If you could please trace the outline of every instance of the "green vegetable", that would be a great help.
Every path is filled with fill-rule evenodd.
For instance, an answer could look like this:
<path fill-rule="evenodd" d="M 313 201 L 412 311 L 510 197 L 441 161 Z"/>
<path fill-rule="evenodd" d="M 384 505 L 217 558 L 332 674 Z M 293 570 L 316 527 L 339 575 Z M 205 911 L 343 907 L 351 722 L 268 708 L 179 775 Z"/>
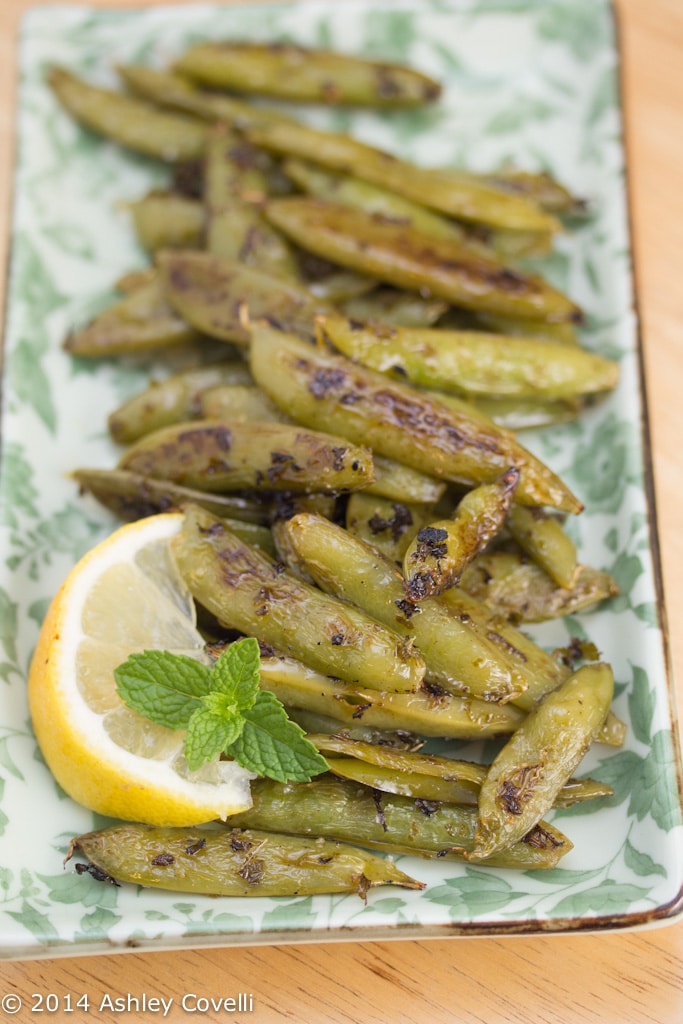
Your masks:
<path fill-rule="evenodd" d="M 325 760 L 305 737 L 302 729 L 289 720 L 283 707 L 272 693 L 260 689 L 260 656 L 257 640 L 247 638 L 229 645 L 212 667 L 186 656 L 163 651 L 148 651 L 133 654 L 114 671 L 118 694 L 128 706 L 157 724 L 173 729 L 186 729 L 184 751 L 190 770 L 194 771 L 224 753 L 258 775 L 284 781 L 304 781 L 327 769 Z"/>

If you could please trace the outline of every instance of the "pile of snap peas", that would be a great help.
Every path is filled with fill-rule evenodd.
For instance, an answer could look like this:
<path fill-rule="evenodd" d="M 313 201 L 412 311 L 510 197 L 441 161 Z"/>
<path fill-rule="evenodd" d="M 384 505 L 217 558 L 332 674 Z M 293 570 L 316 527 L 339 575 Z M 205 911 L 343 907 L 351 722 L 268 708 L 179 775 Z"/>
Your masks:
<path fill-rule="evenodd" d="M 586 649 L 548 654 L 519 627 L 594 606 L 618 592 L 610 574 L 581 563 L 562 521 L 584 507 L 566 483 L 519 441 L 519 430 L 569 421 L 618 384 L 617 365 L 581 347 L 575 331 L 584 317 L 577 304 L 519 261 L 549 252 L 564 219 L 582 214 L 584 205 L 548 175 L 506 170 L 486 174 L 418 166 L 347 136 L 310 128 L 296 114 L 296 103 L 342 104 L 394 109 L 439 101 L 440 84 L 410 68 L 292 46 L 210 42 L 192 46 L 171 68 L 119 67 L 124 92 L 98 88 L 57 67 L 47 77 L 61 105 L 90 130 L 170 165 L 171 185 L 131 204 L 132 225 L 151 263 L 118 281 L 122 299 L 64 340 L 66 351 L 84 358 L 149 353 L 163 360 L 174 347 L 195 353 L 191 367 L 152 382 L 108 416 L 109 433 L 124 449 L 115 469 L 81 468 L 72 474 L 82 488 L 126 520 L 176 507 L 186 514 L 172 554 L 196 602 L 210 654 L 245 634 L 260 641 L 262 685 L 278 697 L 327 759 L 329 773 L 309 783 L 253 782 L 253 808 L 220 823 L 184 831 L 125 824 L 74 839 L 94 876 L 213 894 L 274 895 L 357 890 L 384 883 L 422 887 L 373 850 L 528 869 L 553 867 L 573 844 L 544 818 L 553 807 L 610 795 L 609 785 L 572 776 L 591 743 L 623 743 L 624 726 L 611 711 L 613 672 Z M 490 765 L 458 759 L 463 743 L 499 736 L 501 749 Z M 279 99 L 278 109 L 249 102 L 251 94 Z"/>

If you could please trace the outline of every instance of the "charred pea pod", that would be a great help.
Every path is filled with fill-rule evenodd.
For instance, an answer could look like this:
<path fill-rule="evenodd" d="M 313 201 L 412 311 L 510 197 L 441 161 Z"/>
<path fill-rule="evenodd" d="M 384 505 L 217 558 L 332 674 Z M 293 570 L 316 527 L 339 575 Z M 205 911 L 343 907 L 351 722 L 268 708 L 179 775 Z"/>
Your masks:
<path fill-rule="evenodd" d="M 315 164 L 293 159 L 285 161 L 284 170 L 305 193 L 322 200 L 334 202 L 362 210 L 371 214 L 379 214 L 398 222 L 410 225 L 427 237 L 456 240 L 471 247 L 482 255 L 493 256 L 492 250 L 474 236 L 462 225 L 429 209 L 420 203 L 415 202 L 387 189 L 347 174 L 334 173 Z"/>
<path fill-rule="evenodd" d="M 157 479 L 123 470 L 79 469 L 70 474 L 82 490 L 93 495 L 100 503 L 124 521 L 130 521 L 195 504 L 224 519 L 230 529 L 241 539 L 270 553 L 274 552 L 273 537 L 267 526 L 273 516 L 273 503 L 269 495 L 260 500 L 255 496 L 210 494 L 178 485 L 170 481 Z"/>
<path fill-rule="evenodd" d="M 411 853 L 427 857 L 442 857 L 460 859 L 473 848 L 477 816 L 475 808 L 455 804 L 420 802 L 402 796 L 379 793 L 350 781 L 324 778 L 310 783 L 286 786 L 259 779 L 251 786 L 255 804 L 251 809 L 232 817 L 228 823 L 250 828 L 279 829 L 304 835 L 321 835 L 359 844 L 388 852 Z M 497 854 L 488 863 L 495 866 L 528 870 L 554 867 L 562 856 L 572 848 L 571 842 L 551 825 L 542 822 L 524 840 Z"/>
<path fill-rule="evenodd" d="M 325 757 L 331 771 L 338 776 L 351 779 L 380 790 L 417 798 L 475 805 L 489 766 L 438 755 L 366 742 L 339 735 L 313 735 L 307 737 Z M 595 780 L 570 778 L 557 795 L 554 807 L 566 807 L 578 802 L 613 795 L 612 787 Z"/>
<path fill-rule="evenodd" d="M 206 142 L 206 126 L 195 118 L 184 114 L 163 111 L 141 100 L 89 84 L 63 69 L 54 67 L 48 72 L 47 81 L 60 102 L 71 115 L 88 128 L 130 149 L 169 162 L 188 160 L 202 155 Z"/>
<path fill-rule="evenodd" d="M 405 292 L 391 288 L 379 288 L 364 295 L 352 298 L 342 303 L 340 308 L 344 315 L 353 320 L 376 320 L 386 324 L 410 327 L 426 327 L 436 322 L 449 306 L 445 301 L 413 292 Z"/>
<path fill-rule="evenodd" d="M 521 195 L 531 199 L 547 211 L 565 217 L 585 216 L 588 210 L 587 201 L 574 195 L 548 172 L 533 172 L 514 169 L 504 169 L 499 171 L 482 174 L 478 176 L 496 187 L 505 189 L 514 194 Z"/>
<path fill-rule="evenodd" d="M 261 207 L 267 195 L 268 185 L 265 172 L 262 166 L 262 155 L 247 142 L 223 124 L 216 124 L 209 132 L 205 158 L 204 197 L 207 221 L 206 241 L 209 252 L 220 258 L 242 262 L 254 266 L 274 275 L 289 278 L 297 278 L 296 264 L 288 243 L 262 216 Z"/>
<path fill-rule="evenodd" d="M 424 387 L 466 396 L 508 397 L 549 400 L 570 399 L 613 389 L 618 382 L 619 370 L 618 364 L 574 346 L 531 338 L 514 337 L 477 331 L 460 331 L 368 323 L 331 315 L 320 320 L 322 330 L 339 351 L 366 366 Z"/>
<path fill-rule="evenodd" d="M 187 78 L 177 73 L 141 65 L 125 65 L 117 67 L 117 72 L 124 82 L 133 92 L 158 105 L 184 111 L 209 122 L 221 121 L 238 127 L 265 122 L 269 124 L 274 120 L 284 123 L 292 120 L 278 111 L 266 109 L 224 94 L 202 90 Z"/>
<path fill-rule="evenodd" d="M 558 792 L 573 772 L 596 737 L 607 715 L 613 694 L 613 675 L 609 665 L 599 663 L 581 668 L 531 712 L 523 724 L 507 742 L 492 763 L 479 795 L 479 818 L 474 845 L 468 854 L 473 860 L 487 859 L 521 839 L 552 806 Z"/>
<path fill-rule="evenodd" d="M 289 549 L 302 567 L 322 589 L 362 609 L 369 615 L 406 636 L 413 637 L 426 663 L 428 681 L 434 682 L 451 692 L 462 693 L 494 702 L 505 702 L 519 697 L 528 684 L 518 666 L 511 662 L 505 651 L 495 645 L 472 619 L 453 615 L 439 603 L 432 601 L 418 607 L 406 599 L 403 578 L 395 565 L 374 548 L 353 537 L 345 530 L 319 516 L 300 514 L 281 524 L 281 531 L 287 535 Z"/>
<path fill-rule="evenodd" d="M 319 671 L 370 687 L 408 691 L 417 690 L 424 676 L 424 663 L 410 640 L 383 626 L 362 613 L 304 583 L 231 533 L 220 520 L 198 508 L 188 508 L 182 530 L 174 540 L 173 551 L 180 571 L 197 601 L 211 612 L 221 623 L 272 645 L 277 649 L 301 659 Z"/>
<path fill-rule="evenodd" d="M 118 468 L 212 492 L 236 491 L 249 488 L 280 491 L 338 493 L 362 488 L 373 480 L 372 456 L 369 449 L 350 444 L 343 439 L 283 423 L 196 420 L 161 428 L 140 439 L 122 455 Z"/>
<path fill-rule="evenodd" d="M 609 598 L 617 595 L 619 591 L 616 582 L 610 574 L 585 565 L 579 565 L 571 588 L 566 589 L 558 586 L 539 565 L 532 562 L 517 549 L 495 549 L 482 554 L 465 570 L 460 583 L 461 588 L 485 604 L 494 612 L 518 622 L 539 622 L 584 611 Z"/>
<path fill-rule="evenodd" d="M 371 214 L 336 203 L 305 197 L 285 197 L 271 200 L 265 207 L 265 215 L 271 223 L 297 244 L 327 259 L 395 286 L 415 291 L 425 290 L 454 305 L 476 310 L 482 309 L 543 320 L 581 322 L 581 310 L 568 298 L 540 277 L 508 267 L 496 260 L 476 254 L 456 240 L 429 238 L 409 225 L 405 225 L 379 214 Z"/>
<path fill-rule="evenodd" d="M 406 500 L 414 502 L 433 502 L 439 500 L 445 491 L 444 482 L 420 472 L 416 469 L 381 455 L 372 454 L 375 471 L 375 481 L 366 488 L 370 494 L 395 500 Z"/>
<path fill-rule="evenodd" d="M 491 227 L 530 231 L 555 232 L 560 228 L 559 222 L 531 201 L 473 179 L 470 175 L 447 169 L 422 168 L 345 135 L 321 131 L 299 123 L 283 124 L 273 121 L 247 126 L 245 132 L 252 142 L 270 151 L 305 160 L 354 176 L 445 214 L 470 222 L 485 224 Z"/>
<path fill-rule="evenodd" d="M 506 519 L 519 477 L 518 470 L 510 469 L 498 482 L 481 485 L 465 494 L 457 506 L 452 518 L 439 520 L 421 528 L 414 537 L 405 553 L 403 563 L 406 591 L 409 601 L 418 602 L 441 593 L 458 582 L 466 565 L 499 534 Z"/>
<path fill-rule="evenodd" d="M 85 357 L 104 357 L 144 352 L 182 343 L 198 341 L 201 336 L 198 331 L 179 316 L 169 305 L 161 282 L 156 278 L 149 283 L 135 290 L 108 308 L 85 327 L 69 334 L 64 342 L 64 348 L 73 355 Z"/>
<path fill-rule="evenodd" d="M 80 836 L 72 841 L 69 857 L 76 851 L 86 857 L 95 870 L 95 877 L 180 892 L 218 896 L 303 896 L 324 893 L 350 892 L 364 897 L 370 887 L 393 884 L 415 889 L 424 888 L 422 884 L 399 870 L 393 862 L 357 848 L 322 838 L 304 838 L 246 829 L 209 826 L 190 828 L 157 827 L 135 824 L 121 824 Z M 76 871 L 83 873 L 89 869 L 81 864 Z"/>
<path fill-rule="evenodd" d="M 346 528 L 350 534 L 377 548 L 391 561 L 401 563 L 406 550 L 419 529 L 428 525 L 434 519 L 434 505 L 394 501 L 360 491 L 354 493 L 349 499 L 346 512 Z"/>
<path fill-rule="evenodd" d="M 246 346 L 250 340 L 249 320 L 256 321 L 262 318 L 281 324 L 285 329 L 299 330 L 309 337 L 313 334 L 312 323 L 316 314 L 330 310 L 326 305 L 312 296 L 304 287 L 235 261 L 224 260 L 202 252 L 170 252 L 159 254 L 158 262 L 165 292 L 169 302 L 179 316 L 207 335 Z"/>
<path fill-rule="evenodd" d="M 339 729 L 360 727 L 401 732 L 426 737 L 469 740 L 508 735 L 523 721 L 524 713 L 510 704 L 501 705 L 475 698 L 448 693 L 436 687 L 425 687 L 413 693 L 380 691 L 327 677 L 299 661 L 288 657 L 263 657 L 261 661 L 261 686 L 275 694 L 286 707 L 301 710 L 335 720 Z"/>
<path fill-rule="evenodd" d="M 200 397 L 205 390 L 221 385 L 246 385 L 253 381 L 246 363 L 227 361 L 203 366 L 172 375 L 162 380 L 154 380 L 141 392 L 132 397 L 111 413 L 108 419 L 109 433 L 114 440 L 122 444 L 129 444 L 159 428 L 197 417 L 201 414 Z"/>
<path fill-rule="evenodd" d="M 150 283 L 156 278 L 157 273 L 155 268 L 152 266 L 126 272 L 116 280 L 115 285 L 116 290 L 125 295 L 129 294 Z"/>
<path fill-rule="evenodd" d="M 292 336 L 256 323 L 251 332 L 250 364 L 256 381 L 286 414 L 314 429 L 329 429 L 356 442 L 367 444 L 376 452 L 442 480 L 471 485 L 492 482 L 513 465 L 521 471 L 515 499 L 523 503 L 548 505 L 576 513 L 582 509 L 581 503 L 549 469 L 506 432 L 499 429 L 478 412 L 471 412 L 463 403 L 456 407 L 367 369 L 359 367 L 347 359 L 315 348 Z"/>
<path fill-rule="evenodd" d="M 201 247 L 205 226 L 205 215 L 202 205 L 198 201 L 171 193 L 152 192 L 130 205 L 130 209 L 134 230 L 140 243 L 146 251 L 153 254 L 160 250 L 173 248 L 184 249 L 193 249 Z"/>
<path fill-rule="evenodd" d="M 533 510 L 517 505 L 512 505 L 508 519 L 508 528 L 520 547 L 538 563 L 558 586 L 568 590 L 572 589 L 579 569 L 575 544 L 563 529 L 558 519 L 539 510 Z"/>
<path fill-rule="evenodd" d="M 268 397 L 261 389 L 253 385 L 241 384 L 227 384 L 209 388 L 203 391 L 198 400 L 200 418 L 211 419 L 228 419 L 232 421 L 255 422 L 292 422 Z"/>
<path fill-rule="evenodd" d="M 358 723 L 348 726 L 343 726 L 339 720 L 323 714 L 298 708 L 288 707 L 287 712 L 289 717 L 298 724 L 306 733 L 329 736 L 335 736 L 342 735 L 350 739 L 362 740 L 369 743 L 390 746 L 394 749 L 420 749 L 426 740 L 405 730 L 378 729 Z"/>
<path fill-rule="evenodd" d="M 380 107 L 410 107 L 434 100 L 440 95 L 441 87 L 435 80 L 409 67 L 364 59 L 336 52 L 307 48 L 289 43 L 266 44 L 234 42 L 205 42 L 189 47 L 176 64 L 176 70 L 205 85 L 243 93 L 264 95 L 287 100 Z"/>

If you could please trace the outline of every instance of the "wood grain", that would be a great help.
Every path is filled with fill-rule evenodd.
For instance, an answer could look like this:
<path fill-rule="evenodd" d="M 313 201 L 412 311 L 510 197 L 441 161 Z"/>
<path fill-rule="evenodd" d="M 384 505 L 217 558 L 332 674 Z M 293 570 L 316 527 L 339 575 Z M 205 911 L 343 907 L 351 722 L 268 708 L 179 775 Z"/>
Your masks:
<path fill-rule="evenodd" d="M 683 925 L 683 921 L 656 930 L 627 934 L 329 944 L 147 953 L 2 964 L 0 990 L 19 993 L 26 1002 L 16 1021 L 41 1019 L 29 1011 L 32 993 L 89 994 L 89 1014 L 49 1014 L 52 1020 L 114 1021 L 128 1016 L 99 1006 L 103 996 L 173 996 L 174 1005 L 166 1020 L 240 1020 L 240 1024 L 278 1024 L 291 1021 L 307 1024 L 481 1024 L 517 1024 L 531 1020 L 546 1024 L 675 1024 L 683 1018 Z M 659 526 L 674 672 L 683 681 L 683 534 L 680 509 L 683 502 L 683 404 L 679 390 L 683 385 L 683 259 L 683 5 L 677 0 L 616 0 L 623 48 L 623 78 L 635 253 L 653 445 Z M 0 236 L 4 259 L 11 191 L 16 26 L 28 0 L 2 0 L 0 7 Z M 253 996 L 253 1011 L 240 1015 L 211 1010 L 194 1016 L 181 1008 L 180 997 L 189 992 L 218 999 L 246 992 Z M 132 1011 L 128 1019 L 147 1020 L 161 1015 Z M 139 4 L 119 0 L 120 7 Z"/>

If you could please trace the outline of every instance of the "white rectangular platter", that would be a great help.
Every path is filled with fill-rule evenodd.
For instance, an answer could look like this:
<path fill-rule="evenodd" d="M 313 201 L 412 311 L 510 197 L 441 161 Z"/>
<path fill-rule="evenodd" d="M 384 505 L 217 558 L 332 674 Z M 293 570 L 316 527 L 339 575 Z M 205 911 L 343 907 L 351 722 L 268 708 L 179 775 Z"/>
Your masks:
<path fill-rule="evenodd" d="M 568 931 L 645 926 L 670 919 L 682 910 L 683 856 L 677 731 L 666 658 L 637 319 L 632 280 L 615 26 L 610 5 L 599 0 L 416 0 L 328 2 L 263 6 L 182 6 L 133 10 L 46 7 L 30 10 L 21 28 L 18 147 L 4 360 L 0 521 L 0 948 L 6 957 L 39 957 L 123 949 L 300 941 Z M 165 64 L 191 41 L 206 38 L 290 40 L 412 63 L 444 81 L 444 98 L 431 109 L 391 114 L 309 111 L 302 115 L 317 126 L 346 131 L 423 164 L 493 169 L 508 161 L 529 169 L 546 168 L 591 203 L 592 217 L 562 238 L 547 266 L 548 275 L 588 311 L 585 345 L 620 362 L 619 390 L 574 423 L 524 438 L 573 488 L 588 508 L 571 526 L 583 560 L 612 572 L 622 593 L 599 611 L 535 631 L 549 649 L 574 636 L 589 636 L 616 670 L 615 712 L 629 724 L 624 748 L 593 747 L 581 770 L 612 784 L 616 794 L 608 801 L 555 813 L 554 819 L 574 842 L 574 850 L 552 871 L 518 873 L 437 860 L 399 859 L 405 869 L 428 884 L 423 892 L 372 891 L 365 904 L 355 896 L 284 899 L 214 899 L 102 884 L 61 864 L 71 838 L 102 823 L 61 793 L 39 756 L 30 726 L 25 691 L 27 669 L 47 603 L 76 559 L 115 526 L 108 514 L 78 493 L 67 473 L 78 466 L 113 466 L 117 454 L 106 433 L 105 414 L 144 384 L 151 366 L 73 360 L 60 347 L 65 334 L 113 300 L 112 281 L 145 260 L 134 239 L 124 204 L 165 181 L 166 170 L 104 142 L 77 126 L 58 106 L 43 80 L 47 66 L 59 63 L 101 84 L 115 83 L 114 64 L 136 61 Z"/>

